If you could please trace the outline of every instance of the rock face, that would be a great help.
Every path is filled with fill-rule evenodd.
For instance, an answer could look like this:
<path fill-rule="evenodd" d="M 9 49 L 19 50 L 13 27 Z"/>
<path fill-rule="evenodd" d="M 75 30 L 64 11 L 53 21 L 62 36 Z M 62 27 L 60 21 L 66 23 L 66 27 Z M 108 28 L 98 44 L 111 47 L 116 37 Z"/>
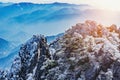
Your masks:
<path fill-rule="evenodd" d="M 12 65 L 9 73 L 5 75 L 5 78 L 2 78 L 3 76 L 1 78 L 0 80 L 3 79 L 1 80 L 4 80 L 6 78 L 9 80 L 28 80 L 26 79 L 30 78 L 30 80 L 34 80 L 34 79 L 38 80 L 41 78 L 37 77 L 42 73 L 39 70 L 39 69 L 42 65 L 45 60 L 46 62 L 47 57 L 49 60 L 50 56 L 48 46 L 46 43 L 46 38 L 45 40 L 44 36 L 40 35 L 34 35 L 29 41 L 22 45 L 22 47 L 20 49 L 18 57 L 15 59 Z M 3 73 L 2 71 L 1 73 Z"/>
<path fill-rule="evenodd" d="M 84 23 L 80 23 L 65 32 L 65 34 L 49 45 L 47 45 L 46 40 L 43 35 L 35 35 L 27 42 L 20 48 L 19 54 L 14 61 L 11 67 L 10 71 L 0 71 L 0 80 L 120 80 L 120 30 L 114 25 L 113 25 L 109 27 L 105 27 L 93 21 L 87 21 Z"/>
<path fill-rule="evenodd" d="M 120 78 L 120 60 L 116 60 L 118 61 L 114 62 L 113 66 L 112 70 L 113 68 L 113 80 L 119 80 Z"/>

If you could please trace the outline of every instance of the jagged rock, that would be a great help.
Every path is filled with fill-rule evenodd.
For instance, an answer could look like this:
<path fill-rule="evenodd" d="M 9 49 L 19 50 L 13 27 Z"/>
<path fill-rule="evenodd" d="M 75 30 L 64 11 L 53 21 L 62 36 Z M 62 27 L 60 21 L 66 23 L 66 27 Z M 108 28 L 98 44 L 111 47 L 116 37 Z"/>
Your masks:
<path fill-rule="evenodd" d="M 19 54 L 14 61 L 9 72 L 4 71 L 0 71 L 0 80 L 120 80 L 120 60 L 119 62 L 120 56 L 120 44 L 119 46 L 120 40 L 120 29 L 117 29 L 116 25 L 113 25 L 109 27 L 104 27 L 104 26 L 93 21 L 88 20 L 84 23 L 79 23 L 74 26 L 70 29 L 67 30 L 63 36 L 59 38 L 48 46 L 45 38 L 41 35 L 35 35 L 20 48 Z"/>
<path fill-rule="evenodd" d="M 102 72 L 104 71 L 99 72 L 99 75 L 98 75 L 96 80 L 113 80 L 113 76 L 112 69 L 110 69 L 108 68 L 106 72 Z"/>
<path fill-rule="evenodd" d="M 11 72 L 10 79 L 14 78 L 13 79 L 13 80 L 20 79 L 26 80 L 28 77 L 27 75 L 32 73 L 32 74 L 34 73 L 33 77 L 35 77 L 35 80 L 39 80 L 39 77 L 36 75 L 40 72 L 37 72 L 41 66 L 39 65 L 43 65 L 42 64 L 45 60 L 45 58 L 50 58 L 50 56 L 47 44 L 46 43 L 46 38 L 45 40 L 44 36 L 40 35 L 34 35 L 33 38 L 32 38 L 25 44 L 20 48 L 20 50 L 18 58 L 15 59 L 11 67 L 11 71 L 9 72 Z"/>
<path fill-rule="evenodd" d="M 96 66 L 92 66 L 86 71 L 85 76 L 86 80 L 96 80 L 97 76 L 99 75 L 100 69 L 100 68 Z"/>
<path fill-rule="evenodd" d="M 8 74 L 8 73 L 9 72 L 5 71 L 0 70 L 0 80 L 7 80 Z"/>
<path fill-rule="evenodd" d="M 114 62 L 114 58 L 111 54 L 110 56 L 110 53 L 105 53 L 105 54 L 102 59 L 101 66 L 101 67 L 103 71 L 108 71 L 106 70 L 111 67 L 109 66 Z"/>
<path fill-rule="evenodd" d="M 118 60 L 114 62 L 113 67 L 113 80 L 120 80 L 120 60 Z"/>

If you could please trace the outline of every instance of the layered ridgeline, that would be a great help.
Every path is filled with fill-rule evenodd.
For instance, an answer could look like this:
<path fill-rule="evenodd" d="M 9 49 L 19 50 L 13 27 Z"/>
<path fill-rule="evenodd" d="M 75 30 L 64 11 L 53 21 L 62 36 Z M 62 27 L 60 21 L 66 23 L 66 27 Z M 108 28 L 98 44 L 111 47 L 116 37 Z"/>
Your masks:
<path fill-rule="evenodd" d="M 14 61 L 9 71 L 0 71 L 0 80 L 120 80 L 120 29 L 119 29 L 114 25 L 107 27 L 102 26 L 101 24 L 97 24 L 96 22 L 92 21 L 86 21 L 85 23 L 81 23 L 77 24 L 65 32 L 65 34 L 61 37 L 57 39 L 52 43 L 49 45 L 47 45 L 46 40 L 43 35 L 35 35 L 20 48 L 19 54 Z"/>

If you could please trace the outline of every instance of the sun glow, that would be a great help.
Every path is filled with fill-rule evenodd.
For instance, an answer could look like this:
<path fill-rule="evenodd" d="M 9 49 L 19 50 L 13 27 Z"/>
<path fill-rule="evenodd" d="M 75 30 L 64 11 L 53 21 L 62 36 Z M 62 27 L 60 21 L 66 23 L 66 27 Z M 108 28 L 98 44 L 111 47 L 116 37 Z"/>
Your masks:
<path fill-rule="evenodd" d="M 92 0 L 91 4 L 94 6 L 96 6 L 98 8 L 107 10 L 120 11 L 120 0 Z"/>
<path fill-rule="evenodd" d="M 65 2 L 79 4 L 86 4 L 94 6 L 97 8 L 108 10 L 119 11 L 120 11 L 120 0 L 58 0 L 61 2 Z"/>

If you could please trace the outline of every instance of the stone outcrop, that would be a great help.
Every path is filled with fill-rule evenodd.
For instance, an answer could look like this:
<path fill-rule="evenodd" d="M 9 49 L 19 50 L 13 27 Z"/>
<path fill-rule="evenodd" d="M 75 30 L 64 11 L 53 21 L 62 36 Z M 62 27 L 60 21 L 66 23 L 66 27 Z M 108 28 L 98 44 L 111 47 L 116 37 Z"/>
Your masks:
<path fill-rule="evenodd" d="M 0 71 L 0 80 L 120 80 L 120 30 L 115 26 L 117 25 L 113 25 L 109 27 L 105 27 L 100 24 L 98 24 L 94 21 L 86 21 L 85 23 L 81 23 L 77 24 L 65 32 L 63 36 L 59 38 L 55 41 L 49 45 L 47 45 L 46 39 L 41 35 L 35 35 L 20 48 L 19 54 L 14 61 L 11 67 L 10 71 Z"/>

